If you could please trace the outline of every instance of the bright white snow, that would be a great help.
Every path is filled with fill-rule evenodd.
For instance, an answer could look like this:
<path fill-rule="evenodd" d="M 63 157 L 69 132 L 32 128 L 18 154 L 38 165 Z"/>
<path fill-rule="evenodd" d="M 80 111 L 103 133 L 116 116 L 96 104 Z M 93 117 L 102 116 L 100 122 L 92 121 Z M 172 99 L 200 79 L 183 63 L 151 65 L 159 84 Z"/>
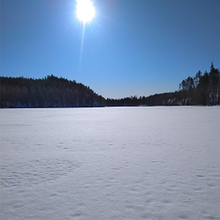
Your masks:
<path fill-rule="evenodd" d="M 220 111 L 220 107 L 133 107 L 129 108 L 90 108 L 48 109 L 0 109 L 1 193 L 0 220 L 37 219 L 53 220 L 70 219 L 95 220 L 164 219 L 168 220 L 187 219 L 199 220 L 204 219 L 220 219 Z"/>

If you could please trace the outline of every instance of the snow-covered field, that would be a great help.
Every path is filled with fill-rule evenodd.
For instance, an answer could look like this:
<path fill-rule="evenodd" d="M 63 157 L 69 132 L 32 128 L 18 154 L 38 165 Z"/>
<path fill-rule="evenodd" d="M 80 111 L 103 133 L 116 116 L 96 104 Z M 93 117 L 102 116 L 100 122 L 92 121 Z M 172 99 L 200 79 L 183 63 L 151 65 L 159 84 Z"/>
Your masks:
<path fill-rule="evenodd" d="M 220 107 L 133 107 L 129 108 L 85 108 L 53 109 L 0 109 L 0 145 L 1 165 L 0 220 L 32 219 L 59 220 L 77 219 L 90 220 L 121 220 L 164 219 L 168 220 L 187 219 L 193 220 L 212 219 L 220 219 Z"/>

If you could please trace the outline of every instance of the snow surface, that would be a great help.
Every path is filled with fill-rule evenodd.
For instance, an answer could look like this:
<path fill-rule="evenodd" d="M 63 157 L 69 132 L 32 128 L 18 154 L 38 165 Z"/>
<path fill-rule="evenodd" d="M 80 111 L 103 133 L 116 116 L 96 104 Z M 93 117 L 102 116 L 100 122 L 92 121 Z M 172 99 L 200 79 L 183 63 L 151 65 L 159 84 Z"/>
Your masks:
<path fill-rule="evenodd" d="M 128 108 L 96 108 L 42 109 L 0 109 L 1 174 L 0 215 L 0 220 L 35 219 L 55 220 L 66 219 L 100 220 L 113 219 L 120 220 L 139 219 L 164 219 L 169 220 L 176 219 L 220 219 L 220 111 L 220 107 L 133 107 Z"/>

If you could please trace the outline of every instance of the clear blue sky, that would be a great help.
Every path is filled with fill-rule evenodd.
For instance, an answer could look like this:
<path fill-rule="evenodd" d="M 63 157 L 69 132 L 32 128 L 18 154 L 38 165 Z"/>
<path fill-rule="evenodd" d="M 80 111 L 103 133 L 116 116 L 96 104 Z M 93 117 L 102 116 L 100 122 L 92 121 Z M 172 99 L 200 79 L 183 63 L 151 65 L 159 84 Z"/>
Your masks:
<path fill-rule="evenodd" d="M 76 17 L 76 0 L 1 0 L 1 76 L 22 76 L 30 78 L 42 78 L 50 74 L 83 83 L 105 98 L 121 98 L 133 95 L 146 96 L 156 93 L 168 92 L 178 90 L 178 86 L 181 81 L 189 76 L 194 76 L 200 69 L 204 74 L 205 70 L 209 71 L 212 61 L 216 68 L 220 68 L 220 0 L 93 0 L 96 11 L 96 16 L 90 23 L 86 24 L 82 55 L 81 50 L 83 24 Z"/>

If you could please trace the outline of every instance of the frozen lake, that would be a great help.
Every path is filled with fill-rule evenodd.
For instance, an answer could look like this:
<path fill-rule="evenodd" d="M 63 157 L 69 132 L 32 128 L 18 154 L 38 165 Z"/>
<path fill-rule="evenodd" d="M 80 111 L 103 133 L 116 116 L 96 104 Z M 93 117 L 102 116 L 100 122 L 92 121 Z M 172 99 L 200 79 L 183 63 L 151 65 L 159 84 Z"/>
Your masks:
<path fill-rule="evenodd" d="M 38 219 L 53 220 L 69 219 L 96 220 L 122 220 L 163 219 L 167 220 L 188 219 L 198 220 L 207 219 L 220 219 L 220 107 L 133 107 L 129 108 L 91 108 L 47 109 L 0 109 L 0 147 L 1 165 L 0 220 Z"/>

